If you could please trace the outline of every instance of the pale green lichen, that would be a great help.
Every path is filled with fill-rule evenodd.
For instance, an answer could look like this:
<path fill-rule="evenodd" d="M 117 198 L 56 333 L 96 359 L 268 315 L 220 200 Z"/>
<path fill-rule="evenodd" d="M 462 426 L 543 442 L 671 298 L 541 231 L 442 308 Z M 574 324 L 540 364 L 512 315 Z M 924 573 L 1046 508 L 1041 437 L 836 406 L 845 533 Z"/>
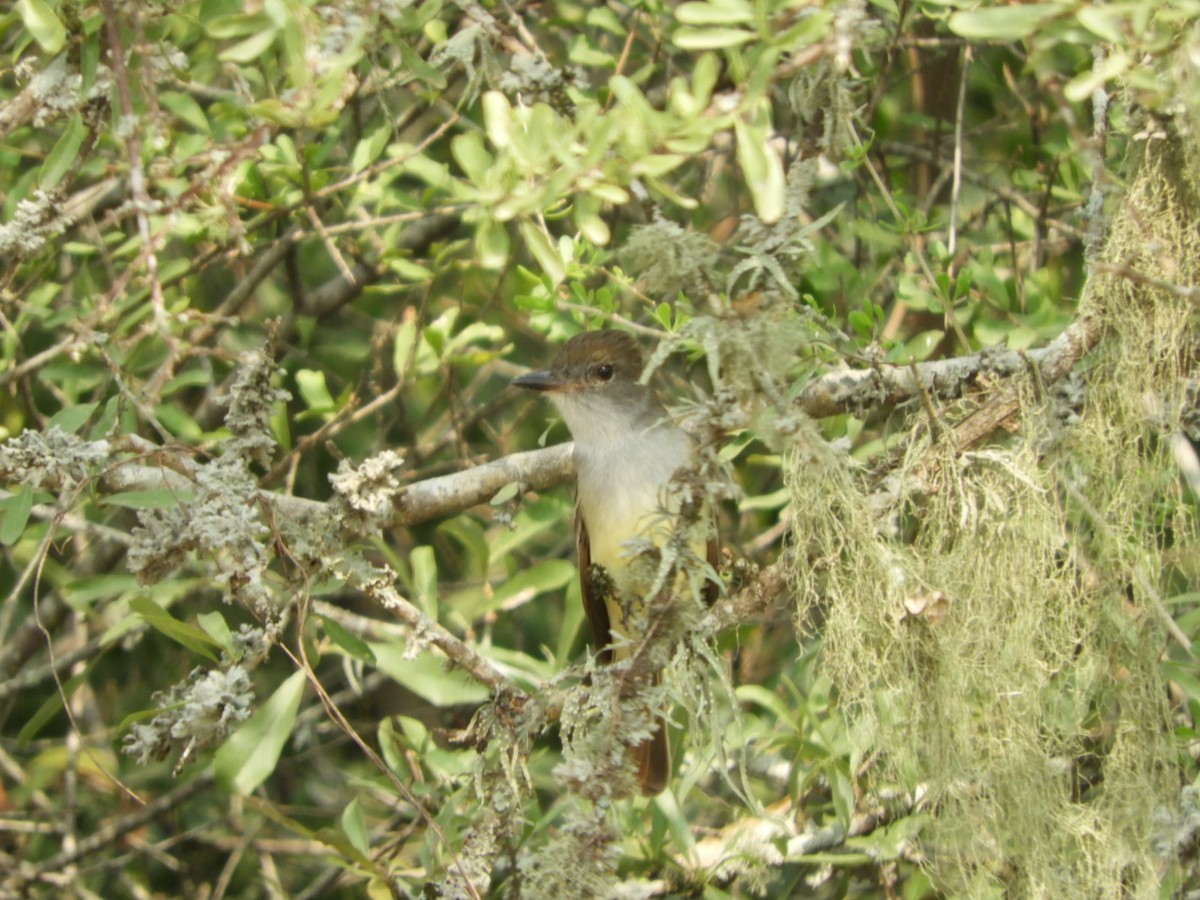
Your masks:
<path fill-rule="evenodd" d="M 385 450 L 355 466 L 345 459 L 339 462 L 338 471 L 328 477 L 336 492 L 355 513 L 361 514 L 367 526 L 382 520 L 392 511 L 394 501 L 403 488 L 397 473 L 404 463 L 404 457 L 395 451 Z"/>
<path fill-rule="evenodd" d="M 0 477 L 5 481 L 29 485 L 33 488 L 57 492 L 71 488 L 91 478 L 112 461 L 109 442 L 105 440 L 88 441 L 63 431 L 57 426 L 52 426 L 44 432 L 27 430 L 0 445 Z"/>
<path fill-rule="evenodd" d="M 939 890 L 965 895 L 1117 897 L 1153 893 L 1162 865 L 1151 838 L 1164 801 L 1176 792 L 1168 774 L 1172 723 L 1159 657 L 1161 638 L 1148 598 L 1170 574 L 1164 551 L 1185 557 L 1197 551 L 1197 522 L 1180 492 L 1162 435 L 1179 429 L 1178 415 L 1152 422 L 1145 398 L 1171 394 L 1195 360 L 1185 359 L 1193 310 L 1180 296 L 1125 278 L 1093 278 L 1084 306 L 1102 312 L 1113 330 L 1089 372 L 1087 387 L 1068 391 L 1069 417 L 1030 383 L 1021 397 L 1021 431 L 980 449 L 956 454 L 950 434 L 937 427 L 914 428 L 903 459 L 881 493 L 852 463 L 814 442 L 791 451 L 789 480 L 794 538 L 807 560 L 793 572 L 802 622 L 823 617 L 823 669 L 832 679 L 855 740 L 852 768 L 872 756 L 869 784 L 928 787 L 934 810 L 917 844 Z M 1152 146 L 1125 213 L 1116 217 L 1107 253 L 1151 267 L 1156 259 L 1200 260 L 1200 206 L 1172 174 L 1172 149 Z M 1174 272 L 1173 279 L 1194 285 L 1200 272 Z"/>
<path fill-rule="evenodd" d="M 153 696 L 154 702 L 161 712 L 149 721 L 134 724 L 124 738 L 123 752 L 132 757 L 141 765 L 163 758 L 175 747 L 182 746 L 180 766 L 200 751 L 223 740 L 235 726 L 249 717 L 253 695 L 249 674 L 242 665 L 235 664 L 226 669 L 205 670 L 198 668 L 193 670 L 185 681 Z"/>
<path fill-rule="evenodd" d="M 127 566 L 144 583 L 155 583 L 186 562 L 192 552 L 203 554 L 215 569 L 214 581 L 226 589 L 229 598 L 238 601 L 263 619 L 275 620 L 281 610 L 265 580 L 271 553 L 256 480 L 248 467 L 252 461 L 266 462 L 275 444 L 270 428 L 270 417 L 275 404 L 289 395 L 270 384 L 276 370 L 266 354 L 252 354 L 233 382 L 227 425 L 233 435 L 221 446 L 221 455 L 194 470 L 194 495 L 173 507 L 139 511 L 139 527 L 133 530 Z"/>

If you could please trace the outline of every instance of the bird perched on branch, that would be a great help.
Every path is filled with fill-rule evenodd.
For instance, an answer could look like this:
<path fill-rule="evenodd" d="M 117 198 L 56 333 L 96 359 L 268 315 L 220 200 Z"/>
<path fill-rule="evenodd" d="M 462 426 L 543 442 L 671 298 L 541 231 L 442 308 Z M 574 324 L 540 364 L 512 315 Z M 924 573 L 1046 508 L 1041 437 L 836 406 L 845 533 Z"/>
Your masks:
<path fill-rule="evenodd" d="M 668 487 L 674 475 L 694 459 L 694 440 L 673 423 L 653 389 L 639 382 L 644 362 L 635 339 L 617 330 L 581 333 L 563 345 L 548 368 L 513 379 L 515 386 L 546 393 L 563 417 L 573 437 L 577 484 L 575 526 L 583 602 L 602 663 L 630 659 L 654 626 L 655 617 L 686 591 L 698 591 L 708 603 L 715 597 L 716 583 L 675 566 L 664 580 L 658 563 L 674 532 L 682 504 Z M 665 788 L 671 772 L 670 750 L 663 721 L 652 738 L 630 748 L 637 765 L 638 784 L 644 794 L 653 795 Z M 716 543 L 706 509 L 691 509 L 690 552 L 715 567 Z"/>

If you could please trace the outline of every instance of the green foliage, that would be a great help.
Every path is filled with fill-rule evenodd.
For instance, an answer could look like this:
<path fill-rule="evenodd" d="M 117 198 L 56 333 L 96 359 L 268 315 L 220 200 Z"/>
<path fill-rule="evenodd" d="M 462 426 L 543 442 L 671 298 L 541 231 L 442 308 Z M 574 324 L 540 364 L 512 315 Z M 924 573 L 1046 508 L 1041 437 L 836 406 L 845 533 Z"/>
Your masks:
<path fill-rule="evenodd" d="M 1178 477 L 1185 434 L 1198 441 L 1195 286 L 1200 275 L 1196 0 L 1020 3 L 752 0 L 614 4 L 181 0 L 167 5 L 20 0 L 0 16 L 0 615 L 0 806 L 21 826 L 0 840 L 0 895 L 497 896 L 1085 896 L 1195 891 L 1198 599 L 1197 488 Z M 727 605 L 665 604 L 661 638 L 640 650 L 660 679 L 590 657 L 574 562 L 569 488 L 512 467 L 470 492 L 458 473 L 566 438 L 545 407 L 505 385 L 573 333 L 601 326 L 642 334 L 651 378 L 699 436 L 698 464 L 678 489 L 719 509 Z M 667 793 L 631 799 L 627 748 L 668 716 L 677 768 Z M 687 558 L 687 520 L 663 555 L 702 581 L 705 562 Z"/>

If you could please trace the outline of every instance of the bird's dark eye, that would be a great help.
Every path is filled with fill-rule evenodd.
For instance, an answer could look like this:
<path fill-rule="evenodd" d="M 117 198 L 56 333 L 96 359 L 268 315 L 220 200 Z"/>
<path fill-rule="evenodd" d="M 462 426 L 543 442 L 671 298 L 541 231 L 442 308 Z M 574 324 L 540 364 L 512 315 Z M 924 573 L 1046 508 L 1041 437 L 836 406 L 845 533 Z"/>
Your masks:
<path fill-rule="evenodd" d="M 605 363 L 596 367 L 595 372 L 596 377 L 602 381 L 608 381 L 612 379 L 615 373 L 613 365 Z"/>

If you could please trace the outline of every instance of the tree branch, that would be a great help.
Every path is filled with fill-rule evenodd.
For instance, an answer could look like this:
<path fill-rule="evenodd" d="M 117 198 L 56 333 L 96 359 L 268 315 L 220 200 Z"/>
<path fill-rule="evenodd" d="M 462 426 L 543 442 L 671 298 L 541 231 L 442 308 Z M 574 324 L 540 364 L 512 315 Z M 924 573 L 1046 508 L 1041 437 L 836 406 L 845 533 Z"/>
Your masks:
<path fill-rule="evenodd" d="M 878 365 L 868 369 L 836 370 L 815 379 L 804 388 L 795 400 L 796 406 L 812 417 L 819 418 L 844 413 L 859 413 L 881 407 L 891 407 L 924 394 L 941 399 L 958 399 L 984 375 L 1007 378 L 1027 372 L 1032 362 L 1039 367 L 1043 380 L 1050 382 L 1058 380 L 1089 350 L 1098 342 L 1103 330 L 1101 321 L 1093 316 L 1076 320 L 1046 347 L 1027 351 L 990 348 L 969 355 L 909 365 Z"/>

